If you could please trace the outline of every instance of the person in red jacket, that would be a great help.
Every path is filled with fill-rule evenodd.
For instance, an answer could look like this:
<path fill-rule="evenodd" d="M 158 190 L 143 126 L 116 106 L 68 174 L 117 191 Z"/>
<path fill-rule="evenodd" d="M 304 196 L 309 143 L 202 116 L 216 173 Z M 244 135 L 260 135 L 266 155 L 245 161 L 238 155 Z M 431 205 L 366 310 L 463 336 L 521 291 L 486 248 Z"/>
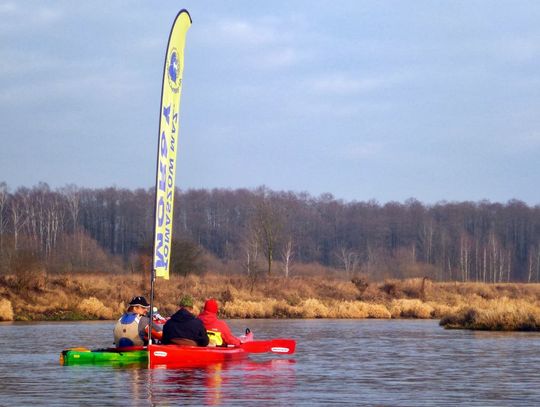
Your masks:
<path fill-rule="evenodd" d="M 198 317 L 203 323 L 210 339 L 210 343 L 216 346 L 226 346 L 228 345 L 239 346 L 241 343 L 240 339 L 234 336 L 231 332 L 227 324 L 223 321 L 218 319 L 217 315 L 218 311 L 218 304 L 216 300 L 211 298 L 205 302 L 204 309 Z"/>

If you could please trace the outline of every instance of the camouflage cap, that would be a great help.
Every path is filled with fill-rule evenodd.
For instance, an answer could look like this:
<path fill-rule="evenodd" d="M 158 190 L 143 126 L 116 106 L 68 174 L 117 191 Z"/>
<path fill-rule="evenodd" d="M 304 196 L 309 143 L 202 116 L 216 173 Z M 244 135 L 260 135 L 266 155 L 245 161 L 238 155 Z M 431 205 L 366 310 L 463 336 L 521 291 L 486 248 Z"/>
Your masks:
<path fill-rule="evenodd" d="M 180 306 L 185 307 L 193 307 L 194 302 L 192 297 L 188 295 L 185 295 L 180 299 L 179 304 Z"/>

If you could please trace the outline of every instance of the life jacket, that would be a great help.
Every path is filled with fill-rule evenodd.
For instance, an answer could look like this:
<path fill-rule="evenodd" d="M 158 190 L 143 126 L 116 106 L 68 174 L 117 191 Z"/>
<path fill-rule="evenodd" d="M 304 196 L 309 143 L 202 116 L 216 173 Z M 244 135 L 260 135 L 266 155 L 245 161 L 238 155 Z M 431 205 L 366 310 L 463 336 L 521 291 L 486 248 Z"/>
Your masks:
<path fill-rule="evenodd" d="M 117 347 L 136 346 L 143 346 L 144 344 L 143 338 L 141 338 L 139 331 L 139 324 L 141 317 L 139 314 L 133 313 L 126 313 L 118 320 L 114 328 L 114 340 Z"/>
<path fill-rule="evenodd" d="M 207 330 L 207 334 L 209 339 L 209 343 L 208 346 L 223 346 L 224 344 L 222 337 L 220 332 L 216 330 Z"/>

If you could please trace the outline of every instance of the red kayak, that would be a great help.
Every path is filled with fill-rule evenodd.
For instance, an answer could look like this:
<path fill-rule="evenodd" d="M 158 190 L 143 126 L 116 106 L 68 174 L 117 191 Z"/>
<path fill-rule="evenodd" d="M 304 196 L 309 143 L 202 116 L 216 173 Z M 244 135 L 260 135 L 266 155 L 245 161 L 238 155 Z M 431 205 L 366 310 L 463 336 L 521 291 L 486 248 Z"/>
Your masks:
<path fill-rule="evenodd" d="M 243 359 L 247 357 L 247 353 L 241 348 L 229 347 L 204 347 L 177 345 L 148 345 L 149 355 L 150 367 L 154 367 L 165 366 L 169 367 L 174 366 L 180 367 L 187 366 L 191 367 L 198 366 L 204 366 L 210 364 L 228 361 Z"/>
<path fill-rule="evenodd" d="M 273 340 L 253 341 L 247 342 L 237 347 L 203 347 L 179 345 L 157 345 L 153 344 L 148 346 L 150 367 L 183 367 L 202 366 L 217 363 L 245 359 L 249 353 L 262 353 L 269 352 L 281 354 L 290 354 L 294 353 L 296 344 L 294 340 L 290 339 L 271 339 Z"/>

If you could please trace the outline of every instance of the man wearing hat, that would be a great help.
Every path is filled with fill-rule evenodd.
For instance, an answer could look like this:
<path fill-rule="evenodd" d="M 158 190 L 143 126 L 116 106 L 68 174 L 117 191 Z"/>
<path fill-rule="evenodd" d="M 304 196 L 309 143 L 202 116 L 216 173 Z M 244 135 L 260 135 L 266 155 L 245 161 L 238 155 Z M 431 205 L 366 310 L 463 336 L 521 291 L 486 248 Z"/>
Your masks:
<path fill-rule="evenodd" d="M 217 315 L 218 311 L 218 303 L 214 298 L 210 298 L 205 303 L 203 312 L 198 317 L 203 323 L 207 331 L 213 345 L 220 346 L 225 346 L 230 345 L 239 346 L 241 343 L 240 339 L 234 336 L 225 322 L 218 319 Z"/>
<path fill-rule="evenodd" d="M 147 331 L 149 323 L 149 319 L 146 315 L 150 306 L 145 297 L 139 296 L 131 298 L 127 311 L 118 320 L 114 328 L 114 340 L 116 347 L 137 346 L 142 346 L 147 344 Z M 153 323 L 152 326 L 153 332 L 153 336 L 157 333 L 160 337 L 162 328 L 161 326 Z"/>
<path fill-rule="evenodd" d="M 209 342 L 206 330 L 201 320 L 197 318 L 193 314 L 193 301 L 192 297 L 185 295 L 179 302 L 180 308 L 165 324 L 163 330 L 163 336 L 162 340 L 163 344 L 172 344 L 194 346 L 207 346 Z"/>

